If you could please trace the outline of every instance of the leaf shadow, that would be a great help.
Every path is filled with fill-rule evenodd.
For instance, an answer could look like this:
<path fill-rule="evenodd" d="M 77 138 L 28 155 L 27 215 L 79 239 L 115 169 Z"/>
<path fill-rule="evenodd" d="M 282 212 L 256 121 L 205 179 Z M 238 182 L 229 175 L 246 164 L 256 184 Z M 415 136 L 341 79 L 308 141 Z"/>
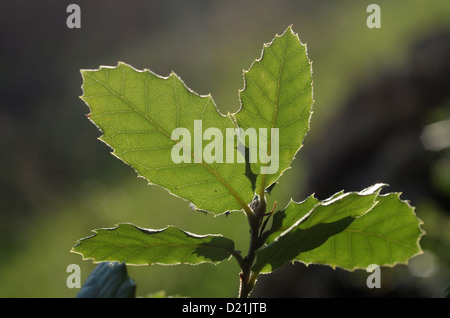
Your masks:
<path fill-rule="evenodd" d="M 253 192 L 255 192 L 256 188 L 256 183 L 257 177 L 258 175 L 253 172 L 251 168 L 250 153 L 250 148 L 244 145 L 245 153 L 242 153 L 239 148 L 238 146 L 237 149 L 244 156 L 245 160 L 245 171 L 244 175 L 248 178 L 251 184 Z M 238 142 L 240 143 L 239 139 Z"/>
<path fill-rule="evenodd" d="M 345 230 L 355 219 L 354 217 L 348 216 L 337 221 L 329 223 L 320 223 L 306 229 L 298 229 L 292 233 L 296 241 L 298 240 L 302 241 L 297 246 L 297 252 L 300 253 L 308 251 L 315 249 L 319 247 L 324 243 L 331 237 Z"/>
<path fill-rule="evenodd" d="M 213 237 L 208 243 L 200 243 L 197 247 L 193 253 L 194 254 L 204 259 L 205 263 L 206 262 L 218 263 L 229 258 L 232 254 L 234 250 L 234 242 L 231 240 L 221 236 Z"/>
<path fill-rule="evenodd" d="M 261 250 L 259 254 L 262 260 L 255 265 L 261 270 L 266 264 L 270 264 L 273 269 L 279 268 L 286 262 L 294 260 L 302 253 L 308 252 L 320 247 L 323 244 L 331 237 L 340 233 L 346 229 L 356 218 L 348 216 L 337 221 L 329 223 L 319 223 L 309 228 L 303 229 L 298 227 L 281 236 L 271 244 Z"/>

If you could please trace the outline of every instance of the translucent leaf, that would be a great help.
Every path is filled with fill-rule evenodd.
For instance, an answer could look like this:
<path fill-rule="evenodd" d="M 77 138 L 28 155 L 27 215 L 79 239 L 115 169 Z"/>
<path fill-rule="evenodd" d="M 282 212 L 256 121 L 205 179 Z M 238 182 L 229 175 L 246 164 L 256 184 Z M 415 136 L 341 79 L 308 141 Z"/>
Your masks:
<path fill-rule="evenodd" d="M 82 70 L 83 82 L 83 99 L 89 106 L 91 110 L 89 117 L 101 130 L 103 134 L 100 139 L 114 149 L 113 154 L 134 168 L 138 174 L 152 183 L 163 187 L 173 194 L 193 203 L 197 209 L 218 213 L 244 209 L 254 196 L 250 180 L 245 175 L 246 163 L 221 163 L 215 162 L 209 163 L 202 159 L 202 150 L 209 142 L 202 140 L 203 133 L 210 128 L 218 130 L 226 137 L 226 128 L 235 129 L 230 118 L 219 113 L 211 96 L 201 96 L 193 92 L 173 73 L 167 78 L 160 77 L 147 70 L 139 71 L 124 63 L 119 63 L 118 67 L 101 67 L 97 70 Z M 190 134 L 190 138 L 177 137 L 172 135 L 176 128 L 187 129 Z M 176 156 L 187 154 L 186 162 L 176 162 L 171 154 L 175 151 Z M 199 128 L 200 136 L 195 136 L 195 127 Z M 224 150 L 226 143 L 224 137 L 222 144 Z M 174 148 L 178 143 L 180 148 Z"/>
<path fill-rule="evenodd" d="M 303 202 L 297 203 L 292 200 L 284 210 L 279 211 L 275 214 L 269 236 L 265 243 L 270 243 L 284 232 L 289 232 L 293 227 L 308 228 L 312 227 L 320 223 L 331 223 L 346 217 L 358 217 L 362 215 L 372 208 L 376 204 L 375 199 L 382 188 L 386 184 L 377 184 L 360 192 L 353 192 L 347 193 L 341 192 L 337 193 L 328 199 L 321 202 L 313 196 L 311 196 Z"/>
<path fill-rule="evenodd" d="M 283 171 L 289 167 L 309 127 L 312 102 L 311 64 L 307 57 L 306 48 L 289 27 L 281 36 L 277 35 L 271 43 L 264 46 L 262 57 L 254 62 L 249 70 L 244 72 L 245 87 L 240 93 L 241 107 L 238 113 L 225 116 L 218 111 L 210 95 L 201 96 L 191 91 L 173 72 L 168 78 L 161 77 L 147 70 L 139 71 L 124 63 L 119 63 L 117 67 L 101 67 L 96 70 L 82 70 L 83 82 L 83 93 L 82 98 L 92 110 L 88 117 L 104 132 L 100 139 L 113 148 L 113 154 L 134 168 L 138 174 L 149 181 L 190 202 L 198 209 L 212 212 L 216 214 L 243 209 L 250 214 L 248 206 L 255 194 L 263 195 L 265 189 L 276 181 Z M 245 136 L 256 136 L 252 144 Z M 181 130 L 174 136 L 175 129 Z M 175 160 L 174 153 L 179 155 Z"/>
<path fill-rule="evenodd" d="M 309 123 L 312 112 L 313 97 L 312 92 L 312 66 L 307 56 L 306 46 L 302 44 L 290 26 L 281 36 L 277 35 L 271 43 L 265 45 L 261 58 L 253 63 L 250 69 L 244 72 L 245 88 L 240 92 L 241 108 L 239 112 L 235 114 L 238 126 L 244 129 L 255 128 L 258 132 L 258 138 L 267 138 L 268 155 L 272 157 L 272 162 L 266 163 L 259 161 L 252 163 L 252 171 L 259 176 L 256 183 L 256 193 L 262 194 L 265 188 L 272 184 L 277 180 L 284 170 L 288 169 L 295 155 L 301 147 L 304 138 L 309 128 Z M 278 143 L 273 143 L 274 136 L 268 132 L 272 129 L 278 129 Z M 268 170 L 278 168 L 270 173 L 261 174 L 261 169 L 265 166 Z M 259 133 L 261 128 L 266 129 L 267 137 Z M 279 153 L 278 163 L 273 156 L 276 151 Z M 272 142 L 275 149 L 272 149 Z"/>
<path fill-rule="evenodd" d="M 270 244 L 257 251 L 257 259 L 253 267 L 254 272 L 270 272 L 282 266 L 285 262 L 294 261 L 300 261 L 306 264 L 322 264 L 352 270 L 359 268 L 366 268 L 371 264 L 376 264 L 380 266 L 392 266 L 398 263 L 406 263 L 409 258 L 421 252 L 419 241 L 423 233 L 420 227 L 421 222 L 415 215 L 411 206 L 406 202 L 401 200 L 397 194 L 378 195 L 379 186 L 375 186 L 362 192 L 338 195 L 330 199 L 318 203 L 307 212 L 311 199 L 306 200 L 300 203 L 291 202 L 282 214 L 284 223 L 292 225 L 283 231 L 284 227 L 279 227 L 280 222 L 274 223 L 275 227 L 268 241 Z M 289 216 L 297 213 L 299 218 L 296 222 L 288 221 Z"/>
<path fill-rule="evenodd" d="M 79 240 L 71 251 L 82 255 L 84 259 L 92 259 L 96 262 L 112 261 L 116 261 L 130 265 L 145 265 L 160 264 L 164 265 L 183 264 L 198 264 L 206 262 L 214 263 L 218 263 L 230 257 L 234 250 L 234 242 L 219 235 L 195 235 L 184 231 L 176 227 L 170 226 L 160 230 L 153 230 L 141 228 L 131 224 L 120 224 L 114 228 L 94 230 L 95 234 L 91 236 Z"/>

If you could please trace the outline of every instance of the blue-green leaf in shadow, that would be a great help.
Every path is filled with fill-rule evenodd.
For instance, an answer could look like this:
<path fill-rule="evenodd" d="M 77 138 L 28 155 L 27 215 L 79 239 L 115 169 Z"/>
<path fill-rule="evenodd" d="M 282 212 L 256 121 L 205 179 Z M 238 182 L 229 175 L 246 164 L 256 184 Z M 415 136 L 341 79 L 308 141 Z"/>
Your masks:
<path fill-rule="evenodd" d="M 77 295 L 77 298 L 135 298 L 136 285 L 133 279 L 129 277 L 124 263 L 112 262 L 102 262 L 94 269 L 85 282 Z"/>

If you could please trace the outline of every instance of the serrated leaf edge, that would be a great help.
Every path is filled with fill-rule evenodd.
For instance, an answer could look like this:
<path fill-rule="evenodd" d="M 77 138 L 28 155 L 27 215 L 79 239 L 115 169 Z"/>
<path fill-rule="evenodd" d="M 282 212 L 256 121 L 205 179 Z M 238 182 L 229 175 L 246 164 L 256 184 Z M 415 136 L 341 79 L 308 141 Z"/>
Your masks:
<path fill-rule="evenodd" d="M 169 228 L 175 228 L 181 231 L 188 236 L 193 238 L 218 237 L 225 237 L 220 234 L 208 234 L 202 235 L 196 234 L 183 230 L 176 226 L 169 225 L 161 229 L 153 229 L 143 228 L 133 224 L 125 222 L 126 223 L 122 223 L 116 224 L 112 227 L 106 228 L 100 228 L 91 230 L 94 234 L 88 236 L 83 238 L 79 239 L 71 249 L 70 252 L 72 253 L 81 255 L 83 261 L 90 260 L 95 264 L 110 261 L 96 261 L 94 257 L 85 257 L 82 252 L 75 251 L 75 248 L 81 244 L 85 240 L 95 237 L 99 233 L 96 231 L 110 231 L 118 229 L 120 225 L 130 225 L 141 231 L 145 233 L 152 234 L 159 233 L 163 232 Z M 149 266 L 154 265 L 171 266 L 185 264 L 194 266 L 206 263 L 217 265 L 223 261 L 204 261 L 196 263 L 191 263 L 179 262 L 168 264 L 157 262 L 152 263 L 148 264 L 131 264 L 124 262 L 128 266 Z M 234 251 L 235 250 L 229 250 L 224 248 L 224 250 L 231 253 L 227 260 L 230 260 Z"/>

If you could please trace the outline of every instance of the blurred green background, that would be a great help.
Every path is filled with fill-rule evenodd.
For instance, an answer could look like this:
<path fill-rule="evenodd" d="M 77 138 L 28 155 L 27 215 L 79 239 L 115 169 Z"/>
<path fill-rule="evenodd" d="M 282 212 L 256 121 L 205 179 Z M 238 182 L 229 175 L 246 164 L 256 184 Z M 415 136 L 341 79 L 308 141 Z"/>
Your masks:
<path fill-rule="evenodd" d="M 75 297 L 79 290 L 66 287 L 68 264 L 80 264 L 83 282 L 96 266 L 69 251 L 78 239 L 90 235 L 92 229 L 128 222 L 144 227 L 158 229 L 170 224 L 198 234 L 219 233 L 235 240 L 238 249 L 246 252 L 248 247 L 248 225 L 243 213 L 215 217 L 191 211 L 188 203 L 137 177 L 133 170 L 109 154 L 110 149 L 97 139 L 101 134 L 85 117 L 89 110 L 80 99 L 82 82 L 79 70 L 125 62 L 139 69 L 147 68 L 165 77 L 173 70 L 198 94 L 211 94 L 221 111 L 236 111 L 239 106 L 238 90 L 243 87 L 242 73 L 261 53 L 262 46 L 291 25 L 308 48 L 309 56 L 313 63 L 314 95 L 314 114 L 304 147 L 272 193 L 271 202 L 276 198 L 281 208 L 292 198 L 297 201 L 314 192 L 321 198 L 343 189 L 350 191 L 359 190 L 379 181 L 391 184 L 389 191 L 403 191 L 402 198 L 412 202 L 427 234 L 421 241 L 426 253 L 413 259 L 408 266 L 382 269 L 381 290 L 369 290 L 365 283 L 368 274 L 363 271 L 350 273 L 321 266 L 288 265 L 260 279 L 253 295 L 264 297 L 441 297 L 447 292 L 450 276 L 450 129 L 443 124 L 440 135 L 431 135 L 445 146 L 429 149 L 421 137 L 424 126 L 450 118 L 450 40 L 450 2 L 445 0 L 421 1 L 375 1 L 381 8 L 381 29 L 369 29 L 366 25 L 368 1 L 268 1 L 262 0 L 232 1 L 91 1 L 21 0 L 0 2 L 0 297 Z M 218 265 L 129 267 L 129 275 L 135 279 L 139 296 L 164 290 L 166 294 L 199 297 L 236 297 L 238 290 L 238 264 L 231 260 Z M 81 29 L 68 29 L 66 8 L 71 2 L 81 6 Z"/>

